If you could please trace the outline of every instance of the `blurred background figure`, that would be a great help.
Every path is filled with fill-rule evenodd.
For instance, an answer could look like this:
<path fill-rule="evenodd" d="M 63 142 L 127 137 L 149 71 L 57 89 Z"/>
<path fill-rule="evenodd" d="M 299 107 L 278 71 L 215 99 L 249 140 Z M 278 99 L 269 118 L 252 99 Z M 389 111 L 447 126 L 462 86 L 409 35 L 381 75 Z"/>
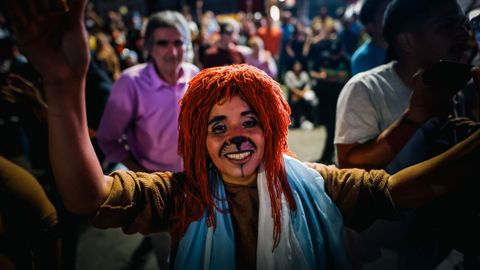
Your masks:
<path fill-rule="evenodd" d="M 282 31 L 273 21 L 271 17 L 265 17 L 261 19 L 261 25 L 257 30 L 257 34 L 263 41 L 265 45 L 265 49 L 270 52 L 272 56 L 277 60 L 279 56 L 282 37 Z"/>
<path fill-rule="evenodd" d="M 258 36 L 254 36 L 249 39 L 248 44 L 252 51 L 251 53 L 245 56 L 245 63 L 249 64 L 258 68 L 266 73 L 270 76 L 275 79 L 277 76 L 277 66 L 275 60 L 272 55 L 270 51 L 264 49 L 264 44 L 262 39 Z"/>
<path fill-rule="evenodd" d="M 233 23 L 229 22 L 221 22 L 219 28 L 219 37 L 218 41 L 214 43 L 211 47 L 206 50 L 204 57 L 203 63 L 205 68 L 227 65 L 232 64 L 240 64 L 245 62 L 245 57 L 242 53 L 238 47 L 236 43 L 236 38 L 238 35 L 238 29 Z"/>
<path fill-rule="evenodd" d="M 120 62 L 118 56 L 111 45 L 111 42 L 107 35 L 101 32 L 96 34 L 96 48 L 95 55 L 97 62 L 101 64 L 103 69 L 107 71 L 108 74 L 112 81 L 117 80 L 120 76 L 121 71 L 120 66 Z"/>
<path fill-rule="evenodd" d="M 289 104 L 292 110 L 291 117 L 291 124 L 293 128 L 298 128 L 300 127 L 307 130 L 313 129 L 312 116 L 313 107 L 317 105 L 318 101 L 314 93 L 311 89 L 310 82 L 310 78 L 307 71 L 305 71 L 300 61 L 296 61 L 293 66 L 292 70 L 287 71 L 285 75 L 285 81 L 288 91 L 288 98 Z"/>
<path fill-rule="evenodd" d="M 330 32 L 326 32 L 324 37 L 315 44 L 315 50 L 311 50 L 308 58 L 311 63 L 310 76 L 313 81 L 313 88 L 319 100 L 319 106 L 315 107 L 314 120 L 315 123 L 325 126 L 327 134 L 324 150 L 321 156 L 318 160 L 319 163 L 329 164 L 333 164 L 335 152 L 334 141 L 335 128 L 336 108 L 337 100 L 341 90 L 349 78 L 350 62 L 342 44 L 335 29 L 333 27 Z"/>
<path fill-rule="evenodd" d="M 383 15 L 386 7 L 390 0 L 367 0 L 363 2 L 359 17 L 360 21 L 368 35 L 369 38 L 353 53 L 351 60 L 351 72 L 352 76 L 360 72 L 365 71 L 385 63 L 386 59 L 386 49 L 388 45 L 383 36 Z"/>
<path fill-rule="evenodd" d="M 303 65 L 301 66 L 305 68 L 308 66 L 307 63 L 306 51 L 307 33 L 305 25 L 298 20 L 294 26 L 294 31 L 292 35 L 286 45 L 286 51 L 288 55 L 287 65 L 288 69 L 292 68 L 294 63 L 298 61 Z"/>

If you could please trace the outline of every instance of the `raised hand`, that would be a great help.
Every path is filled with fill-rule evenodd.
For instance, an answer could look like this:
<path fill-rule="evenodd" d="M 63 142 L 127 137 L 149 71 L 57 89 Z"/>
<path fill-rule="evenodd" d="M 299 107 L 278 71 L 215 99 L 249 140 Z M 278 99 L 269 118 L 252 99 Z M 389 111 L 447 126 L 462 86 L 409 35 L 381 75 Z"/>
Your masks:
<path fill-rule="evenodd" d="M 42 96 L 40 90 L 31 82 L 19 75 L 11 73 L 8 76 L 5 84 L 1 86 L 0 91 L 0 99 L 10 103 L 16 104 L 16 105 L 28 110 L 32 110 L 39 120 L 44 121 L 46 120 L 46 111 L 48 107 Z"/>
<path fill-rule="evenodd" d="M 53 170 L 58 189 L 64 200 L 66 207 L 72 212 L 80 214 L 94 214 L 109 193 L 111 178 L 104 176 L 89 137 L 85 105 L 85 81 L 90 56 L 86 29 L 84 23 L 83 16 L 87 0 L 70 0 L 67 7 L 66 0 L 0 0 L 0 4 L 5 4 L 14 33 L 14 36 L 19 43 L 20 47 L 30 62 L 42 77 L 48 106 L 49 147 Z"/>
<path fill-rule="evenodd" d="M 423 71 L 418 71 L 413 78 L 414 86 L 408 107 L 408 112 L 409 118 L 419 124 L 420 124 L 435 116 L 446 116 L 452 112 L 453 106 L 453 97 L 457 91 L 453 91 L 441 89 L 436 89 L 432 87 L 425 85 L 422 80 Z"/>
<path fill-rule="evenodd" d="M 46 108 L 47 106 L 39 90 L 33 83 L 19 75 L 12 73 L 7 76 L 5 85 L 1 86 L 0 96 L 2 99 L 8 102 L 20 105 L 25 106 L 37 105 Z"/>
<path fill-rule="evenodd" d="M 83 80 L 87 70 L 89 58 L 89 52 L 87 38 L 87 33 L 83 21 L 83 17 L 86 0 L 73 0 L 67 5 L 66 0 L 44 0 L 40 1 L 32 0 L 21 1 L 15 0 L 1 0 L 5 2 L 6 12 L 13 29 L 14 35 L 20 47 L 36 70 L 40 73 L 45 84 L 54 84 L 79 81 Z"/>

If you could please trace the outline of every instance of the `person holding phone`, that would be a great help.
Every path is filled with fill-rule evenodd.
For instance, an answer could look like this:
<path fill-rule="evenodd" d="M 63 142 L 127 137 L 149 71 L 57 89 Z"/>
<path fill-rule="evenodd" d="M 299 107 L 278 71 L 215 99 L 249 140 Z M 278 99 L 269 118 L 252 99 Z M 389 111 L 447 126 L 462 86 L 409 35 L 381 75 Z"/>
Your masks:
<path fill-rule="evenodd" d="M 446 134 L 455 133 L 455 122 L 449 122 L 448 115 L 454 115 L 454 95 L 461 87 L 434 82 L 441 79 L 454 80 L 458 70 L 454 68 L 443 75 L 434 75 L 432 85 L 425 85 L 422 72 L 428 75 L 431 69 L 441 60 L 447 60 L 455 63 L 468 64 L 476 50 L 470 25 L 465 15 L 455 0 L 393 0 L 387 7 L 384 14 L 383 35 L 388 44 L 387 57 L 393 61 L 373 69 L 356 75 L 345 85 L 338 99 L 335 141 L 339 167 L 356 167 L 368 169 L 384 169 L 393 173 L 407 166 L 417 163 L 443 151 L 458 142 L 458 138 Z M 368 233 L 360 235 L 358 239 L 363 251 L 369 251 L 374 258 L 374 250 L 394 245 L 393 252 L 401 264 L 397 269 L 402 269 L 402 265 L 408 269 L 431 269 L 443 255 L 432 255 L 432 248 L 421 257 L 399 252 L 400 247 L 406 244 L 406 236 L 398 233 L 402 231 L 411 232 L 404 221 L 397 224 L 379 224 Z M 378 239 L 392 239 L 391 235 L 400 235 L 393 244 Z M 374 248 L 368 244 L 373 241 L 382 243 Z M 362 254 L 360 259 L 364 264 L 369 255 Z M 448 141 L 447 146 L 435 142 Z M 391 269 L 392 262 L 387 260 L 387 266 Z M 449 127 L 453 132 L 443 131 Z M 430 261 L 429 254 L 436 258 Z"/>

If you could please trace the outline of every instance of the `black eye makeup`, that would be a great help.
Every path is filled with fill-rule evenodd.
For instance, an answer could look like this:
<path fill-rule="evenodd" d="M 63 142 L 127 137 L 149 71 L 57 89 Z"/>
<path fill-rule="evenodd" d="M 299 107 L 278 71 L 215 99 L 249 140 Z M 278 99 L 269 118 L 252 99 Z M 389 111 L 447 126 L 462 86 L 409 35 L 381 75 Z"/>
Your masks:
<path fill-rule="evenodd" d="M 228 125 L 230 124 L 225 115 L 220 115 L 214 117 L 208 121 L 208 132 L 211 134 L 218 135 L 226 133 L 231 127 Z M 241 127 L 245 129 L 254 128 L 260 126 L 260 122 L 258 118 L 256 113 L 252 111 L 246 111 L 241 113 L 241 124 L 240 122 Z"/>
<path fill-rule="evenodd" d="M 259 121 L 255 117 L 251 117 L 246 121 L 244 121 L 242 125 L 243 125 L 244 128 L 252 128 L 258 126 Z"/>
<path fill-rule="evenodd" d="M 225 119 L 226 121 L 226 116 L 220 115 L 221 116 L 216 116 L 209 120 L 208 123 L 208 132 L 214 134 L 221 134 L 225 132 L 226 130 L 226 126 L 223 122 Z"/>
<path fill-rule="evenodd" d="M 210 132 L 214 134 L 220 134 L 225 133 L 227 129 L 225 125 L 220 123 L 216 123 L 212 125 L 211 128 Z"/>

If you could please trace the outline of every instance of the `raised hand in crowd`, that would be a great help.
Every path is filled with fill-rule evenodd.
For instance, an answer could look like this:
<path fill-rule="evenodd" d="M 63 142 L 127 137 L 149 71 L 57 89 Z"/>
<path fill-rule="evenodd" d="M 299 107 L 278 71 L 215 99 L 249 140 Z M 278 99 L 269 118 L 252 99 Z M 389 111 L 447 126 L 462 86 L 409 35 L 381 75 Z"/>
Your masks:
<path fill-rule="evenodd" d="M 102 170 L 89 138 L 85 108 L 85 80 L 90 56 L 87 37 L 87 33 L 84 23 L 84 12 L 87 0 L 74 0 L 67 2 L 63 0 L 41 1 L 20 1 L 9 0 L 4 2 L 15 37 L 20 47 L 32 65 L 40 74 L 43 80 L 47 103 L 49 107 L 48 112 L 50 151 L 53 171 L 56 177 L 58 189 L 64 197 L 65 206 L 72 211 L 79 213 L 91 214 L 105 198 L 107 190 L 105 182 L 100 180 L 104 178 Z"/>
<path fill-rule="evenodd" d="M 19 75 L 15 74 L 9 74 L 4 85 L 0 89 L 0 98 L 10 103 L 16 104 L 24 109 L 28 110 L 32 110 L 39 120 L 46 121 L 47 105 L 39 89 L 35 84 L 31 82 Z"/>

